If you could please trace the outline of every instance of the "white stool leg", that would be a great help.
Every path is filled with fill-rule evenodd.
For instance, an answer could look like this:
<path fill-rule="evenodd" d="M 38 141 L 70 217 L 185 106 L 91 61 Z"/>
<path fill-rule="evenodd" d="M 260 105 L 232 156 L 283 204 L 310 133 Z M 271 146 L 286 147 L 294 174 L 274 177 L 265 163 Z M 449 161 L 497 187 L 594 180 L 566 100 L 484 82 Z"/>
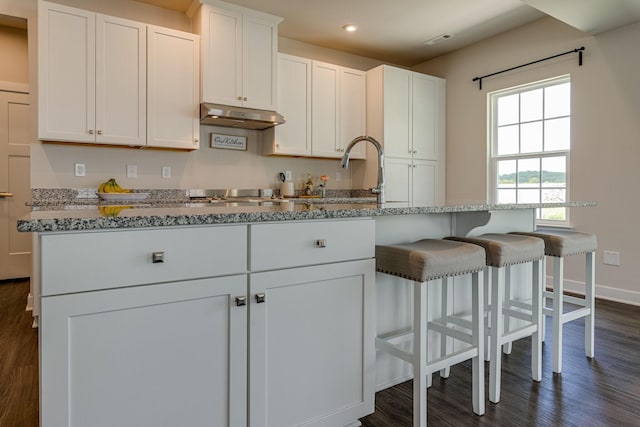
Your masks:
<path fill-rule="evenodd" d="M 427 282 L 414 282 L 414 323 L 413 327 L 414 331 L 413 337 L 414 341 L 413 360 L 413 427 L 426 427 L 427 421 L 426 414 L 427 408 L 426 404 L 427 396 L 426 372 L 427 358 Z"/>
<path fill-rule="evenodd" d="M 564 257 L 553 257 L 554 262 L 553 275 L 554 284 L 553 293 L 553 341 L 552 362 L 553 372 L 557 373 L 561 373 L 562 367 L 563 324 L 562 320 L 563 310 L 563 283 Z"/>
<path fill-rule="evenodd" d="M 484 361 L 490 361 L 490 315 L 490 300 L 489 300 L 491 293 L 490 291 L 491 283 L 490 273 L 493 268 L 485 267 L 483 274 L 484 300 L 484 307 L 485 311 L 483 314 L 483 318 L 485 329 Z"/>
<path fill-rule="evenodd" d="M 510 284 L 511 280 L 511 266 L 505 266 L 505 302 L 508 307 L 511 302 L 511 288 Z M 503 345 L 503 353 L 507 354 L 511 354 L 512 348 L 512 340 Z M 510 328 L 510 316 L 506 315 L 504 318 L 504 329 L 505 333 L 509 332 Z"/>
<path fill-rule="evenodd" d="M 542 261 L 534 261 L 532 264 L 532 278 L 533 282 L 532 291 L 532 321 L 536 326 L 536 330 L 532 335 L 531 363 L 532 377 L 534 381 L 542 381 L 542 333 L 541 329 L 543 316 L 542 313 L 542 273 Z"/>
<path fill-rule="evenodd" d="M 542 289 L 543 295 L 541 305 L 542 303 L 543 310 L 547 302 L 547 297 L 543 294 L 547 291 L 546 270 L 546 255 L 542 260 Z M 546 316 L 543 311 L 543 314 L 541 320 L 541 340 L 543 343 L 546 339 Z"/>
<path fill-rule="evenodd" d="M 503 328 L 503 321 L 502 310 L 504 290 L 504 285 L 505 269 L 501 268 L 491 267 L 492 271 L 491 286 L 491 316 L 490 320 L 491 324 L 490 337 L 490 370 L 489 393 L 489 400 L 494 403 L 498 403 L 500 399 L 501 367 L 501 339 Z"/>
<path fill-rule="evenodd" d="M 472 359 L 472 397 L 474 414 L 483 415 L 485 411 L 484 372 L 484 362 L 483 358 L 484 352 L 484 304 L 482 276 L 477 272 L 472 274 L 472 345 L 477 348 L 477 356 Z"/>
<path fill-rule="evenodd" d="M 595 252 L 586 253 L 586 267 L 585 290 L 585 306 L 589 308 L 589 313 L 585 318 L 585 352 L 587 357 L 592 358 L 594 357 L 594 338 L 595 304 L 595 297 L 594 293 L 595 289 L 595 265 L 594 260 Z"/>
<path fill-rule="evenodd" d="M 441 318 L 445 325 L 446 325 L 448 321 L 447 317 L 448 313 L 448 305 L 449 297 L 448 292 L 450 277 L 445 277 L 441 279 L 442 287 L 441 312 Z M 451 349 L 452 339 L 447 334 L 441 333 L 441 344 L 440 353 L 442 357 L 446 356 Z M 440 370 L 440 378 L 448 378 L 450 373 L 450 367 L 447 367 Z"/>

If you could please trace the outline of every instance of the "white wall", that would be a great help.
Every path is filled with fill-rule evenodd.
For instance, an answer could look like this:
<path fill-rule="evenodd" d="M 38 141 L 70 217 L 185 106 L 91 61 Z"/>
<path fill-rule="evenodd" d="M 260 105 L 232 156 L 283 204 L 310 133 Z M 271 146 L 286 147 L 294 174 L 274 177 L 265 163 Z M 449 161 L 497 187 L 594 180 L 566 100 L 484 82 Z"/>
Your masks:
<path fill-rule="evenodd" d="M 497 36 L 456 52 L 419 65 L 414 70 L 447 78 L 447 199 L 449 203 L 487 200 L 486 160 L 487 156 L 487 92 L 570 73 L 572 82 L 572 143 L 569 175 L 571 200 L 596 200 L 599 206 L 593 208 L 575 208 L 570 211 L 572 225 L 577 229 L 596 233 L 599 241 L 596 270 L 597 295 L 640 304 L 640 232 L 638 186 L 640 179 L 640 87 L 637 80 L 640 70 L 640 57 L 636 46 L 640 38 L 640 22 L 592 37 L 552 18 L 544 18 L 531 24 Z M 585 45 L 584 65 L 579 68 L 577 55 L 570 55 L 484 80 L 482 92 L 472 78 L 570 50 Z M 568 263 L 565 274 L 570 281 L 583 282 L 583 263 L 574 258 Z M 603 265 L 602 250 L 621 251 L 621 265 L 617 267 Z"/>

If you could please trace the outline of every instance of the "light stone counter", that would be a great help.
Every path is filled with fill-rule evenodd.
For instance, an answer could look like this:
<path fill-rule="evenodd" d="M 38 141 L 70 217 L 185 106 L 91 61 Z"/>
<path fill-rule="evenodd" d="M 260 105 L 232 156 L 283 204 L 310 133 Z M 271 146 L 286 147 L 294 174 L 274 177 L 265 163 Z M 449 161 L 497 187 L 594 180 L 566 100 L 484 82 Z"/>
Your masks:
<path fill-rule="evenodd" d="M 399 203 L 388 203 L 381 206 L 368 203 L 315 203 L 292 202 L 278 203 L 268 206 L 226 206 L 183 203 L 166 205 L 140 206 L 119 206 L 119 211 L 109 210 L 105 206 L 85 205 L 74 205 L 51 207 L 41 210 L 36 210 L 18 220 L 17 227 L 20 232 L 45 232 L 135 228 L 243 223 L 351 218 L 474 212 L 489 212 L 515 210 L 530 210 L 538 208 L 569 207 L 589 207 L 596 206 L 595 202 L 588 201 L 580 202 L 510 205 L 488 204 L 467 204 L 436 206 L 412 207 Z"/>

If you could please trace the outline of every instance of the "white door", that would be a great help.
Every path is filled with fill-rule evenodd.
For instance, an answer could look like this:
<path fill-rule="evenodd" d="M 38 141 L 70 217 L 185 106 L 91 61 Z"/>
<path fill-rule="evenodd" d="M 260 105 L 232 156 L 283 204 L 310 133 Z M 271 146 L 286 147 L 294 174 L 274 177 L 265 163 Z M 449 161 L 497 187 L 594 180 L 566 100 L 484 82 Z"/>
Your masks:
<path fill-rule="evenodd" d="M 374 259 L 252 274 L 250 280 L 250 338 L 249 388 L 250 412 L 249 426 L 254 427 L 292 427 L 296 426 L 321 427 L 345 426 L 373 411 L 374 397 L 373 379 L 375 368 L 373 337 L 375 327 L 373 291 Z M 264 295 L 264 302 L 260 302 L 254 297 Z"/>
<path fill-rule="evenodd" d="M 17 231 L 17 219 L 28 213 L 30 209 L 25 205 L 30 199 L 30 145 L 28 137 L 29 131 L 29 111 L 28 94 L 22 93 L 0 91 L 0 280 L 26 277 L 30 277 L 31 257 L 31 233 L 21 233 Z"/>
<path fill-rule="evenodd" d="M 148 427 L 169 426 L 203 427 L 207 426 L 246 427 L 247 306 L 237 306 L 235 297 L 246 296 L 246 274 L 228 277 L 204 279 L 46 297 L 42 298 L 40 329 L 40 346 L 42 427 L 81 426 L 103 427 L 124 426 Z"/>
<path fill-rule="evenodd" d="M 286 122 L 275 128 L 275 136 L 276 140 L 275 153 L 279 154 L 300 155 L 311 155 L 311 60 L 304 58 L 283 54 L 279 54 L 278 71 L 278 112 L 284 115 Z"/>
<path fill-rule="evenodd" d="M 430 206 L 436 204 L 436 193 L 437 161 L 418 160 L 414 160 L 412 167 L 412 201 L 413 206 Z"/>
<path fill-rule="evenodd" d="M 277 74 L 276 69 L 277 59 L 276 55 L 277 49 L 277 28 L 273 22 L 256 17 L 245 13 L 243 20 L 243 107 L 276 110 L 276 84 Z"/>
<path fill-rule="evenodd" d="M 437 160 L 438 118 L 438 104 L 439 100 L 438 93 L 438 79 L 423 74 L 413 73 L 412 98 L 412 127 L 413 157 L 419 159 Z"/>
<path fill-rule="evenodd" d="M 410 187 L 412 171 L 412 161 L 408 159 L 386 157 L 385 160 L 385 194 L 387 202 L 410 202 L 411 194 Z"/>
<path fill-rule="evenodd" d="M 386 157 L 412 158 L 412 151 L 410 130 L 411 110 L 411 99 L 410 95 L 411 87 L 411 72 L 406 70 L 384 66 L 384 148 Z"/>
<path fill-rule="evenodd" d="M 345 68 L 340 68 L 340 104 L 339 108 L 340 114 L 339 127 L 340 125 L 339 139 L 337 145 L 340 149 L 340 154 L 342 155 L 349 142 L 358 136 L 365 135 L 366 131 L 366 73 L 362 71 Z M 366 158 L 366 150 L 368 142 L 359 142 L 353 149 L 350 157 L 353 159 L 362 159 Z"/>
<path fill-rule="evenodd" d="M 342 156 L 337 147 L 337 141 L 339 137 L 339 76 L 339 66 L 331 64 L 324 63 L 317 61 L 313 61 L 312 76 L 312 155 L 318 157 L 329 157 L 338 158 Z"/>

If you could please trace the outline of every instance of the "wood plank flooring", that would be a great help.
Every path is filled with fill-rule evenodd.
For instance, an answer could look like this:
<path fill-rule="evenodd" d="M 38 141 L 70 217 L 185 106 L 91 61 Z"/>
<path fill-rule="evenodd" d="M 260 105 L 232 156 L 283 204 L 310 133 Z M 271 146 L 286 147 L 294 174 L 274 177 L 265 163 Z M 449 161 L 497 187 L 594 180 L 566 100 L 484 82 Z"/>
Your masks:
<path fill-rule="evenodd" d="M 583 320 L 578 320 L 565 325 L 565 339 L 563 373 L 555 376 L 551 371 L 550 345 L 544 345 L 542 383 L 531 382 L 529 366 L 530 354 L 528 339 L 514 343 L 512 354 L 503 356 L 502 397 L 500 404 L 487 403 L 485 416 L 475 416 L 471 409 L 471 369 L 469 361 L 452 368 L 450 377 L 445 380 L 435 375 L 433 385 L 428 392 L 428 424 L 435 426 L 624 426 L 640 426 L 640 307 L 598 300 L 596 319 L 596 359 L 590 360 L 583 355 Z M 38 385 L 37 332 L 31 328 L 31 314 L 24 311 L 29 281 L 0 282 L 0 427 L 38 427 Z M 361 419 L 364 427 L 412 427 L 412 383 L 409 381 L 376 394 L 376 413 Z M 551 322 L 546 323 L 549 338 Z M 486 375 L 488 382 L 488 364 Z"/>

